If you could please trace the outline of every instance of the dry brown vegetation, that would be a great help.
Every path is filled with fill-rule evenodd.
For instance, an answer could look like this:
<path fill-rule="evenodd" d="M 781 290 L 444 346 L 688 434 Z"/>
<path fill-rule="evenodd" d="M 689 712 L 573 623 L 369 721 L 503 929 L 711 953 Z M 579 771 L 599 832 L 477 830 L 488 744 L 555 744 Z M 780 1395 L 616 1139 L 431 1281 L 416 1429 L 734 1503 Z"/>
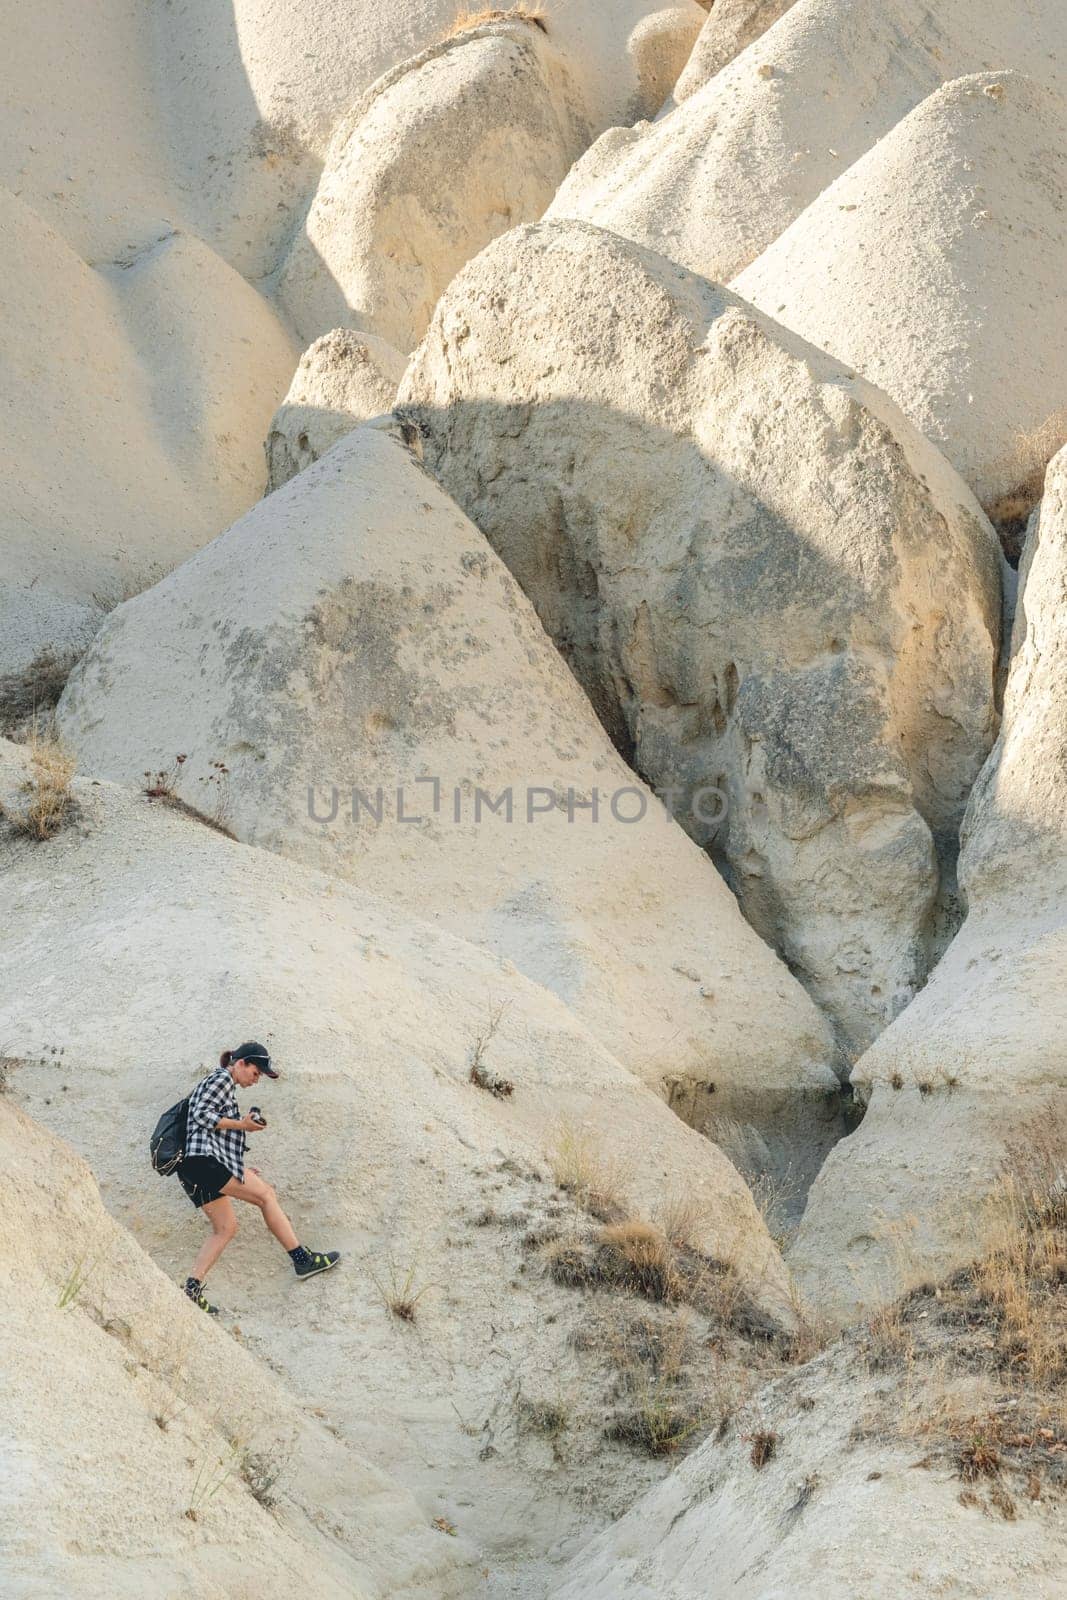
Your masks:
<path fill-rule="evenodd" d="M 416 1263 L 412 1263 L 405 1269 L 400 1269 L 394 1264 L 390 1264 L 388 1280 L 383 1282 L 372 1274 L 373 1280 L 385 1307 L 398 1320 L 411 1324 L 416 1323 L 419 1303 L 430 1285 L 424 1283 L 417 1286 L 418 1268 Z"/>
<path fill-rule="evenodd" d="M 604 1223 L 620 1220 L 625 1213 L 624 1190 L 626 1174 L 619 1160 L 608 1161 L 602 1156 L 590 1135 L 566 1122 L 561 1122 L 558 1126 L 550 1156 L 553 1175 L 558 1186 L 583 1210 Z"/>
<path fill-rule="evenodd" d="M 42 719 L 49 719 L 61 695 L 64 686 L 79 658 L 77 653 L 56 654 L 49 648 L 38 653 L 24 671 L 0 677 L 0 730 L 9 736 L 21 738 L 39 728 Z"/>
<path fill-rule="evenodd" d="M 750 1459 L 753 1466 L 759 1471 L 774 1455 L 778 1439 L 777 1432 L 765 1429 L 760 1429 L 745 1437 L 745 1441 L 750 1444 Z"/>
<path fill-rule="evenodd" d="M 53 838 L 73 816 L 75 807 L 71 786 L 76 761 L 54 736 L 42 737 L 35 732 L 30 744 L 29 776 L 21 787 L 24 804 L 10 805 L 0 801 L 0 815 L 15 831 L 39 842 Z"/>
<path fill-rule="evenodd" d="M 570 1424 L 570 1409 L 562 1399 L 533 1399 L 523 1396 L 517 1401 L 517 1410 L 521 1423 L 527 1428 L 554 1443 L 566 1432 Z"/>
<path fill-rule="evenodd" d="M 494 1008 L 490 1007 L 489 1019 L 486 1028 L 477 1036 L 472 1052 L 469 1080 L 473 1085 L 500 1099 L 509 1098 L 514 1093 L 514 1085 L 512 1081 L 494 1072 L 487 1064 L 484 1058 L 489 1045 L 498 1030 L 506 1008 L 506 1003 Z"/>
<path fill-rule="evenodd" d="M 1067 413 L 1060 412 L 1051 415 L 1038 427 L 1028 432 L 1019 430 L 1016 435 L 1016 444 L 1024 458 L 1030 463 L 1029 469 L 1016 487 L 1002 497 L 990 510 L 989 516 L 999 535 L 1004 553 L 1010 564 L 1017 567 L 1022 553 L 1029 515 L 1042 497 L 1046 467 L 1067 441 Z"/>
<path fill-rule="evenodd" d="M 671 1455 L 698 1442 L 715 1428 L 723 1427 L 742 1397 L 737 1373 L 708 1342 L 699 1320 L 683 1309 L 649 1308 L 642 1310 L 626 1297 L 600 1298 L 591 1307 L 570 1339 L 575 1349 L 588 1352 L 602 1363 L 606 1384 L 607 1421 L 601 1424 L 604 1436 L 655 1458 Z"/>
<path fill-rule="evenodd" d="M 886 1433 L 922 1443 L 932 1460 L 949 1461 L 966 1486 L 965 1500 L 1009 1519 L 1016 1514 L 1015 1494 L 1036 1500 L 1067 1491 L 1067 1183 L 1055 1129 L 1036 1130 L 991 1202 L 987 1247 L 980 1259 L 939 1285 L 919 1288 L 871 1318 L 862 1345 L 872 1369 L 903 1374 L 903 1388 L 894 1401 L 893 1415 L 876 1415 L 864 1423 L 863 1433 Z"/>
<path fill-rule="evenodd" d="M 501 21 L 515 21 L 527 23 L 536 27 L 547 35 L 548 31 L 546 16 L 542 11 L 519 3 L 505 9 L 482 7 L 475 9 L 464 7 L 458 10 L 452 24 L 442 36 L 445 40 L 461 33 L 490 22 Z"/>
<path fill-rule="evenodd" d="M 558 1171 L 569 1180 L 563 1191 L 582 1208 L 527 1233 L 523 1242 L 556 1284 L 582 1293 L 581 1310 L 570 1343 L 602 1363 L 609 1414 L 604 1435 L 657 1458 L 695 1445 L 711 1431 L 724 1429 L 755 1383 L 780 1370 L 789 1359 L 790 1339 L 752 1300 L 731 1264 L 700 1253 L 692 1243 L 700 1218 L 690 1203 L 675 1199 L 664 1206 L 662 1224 L 623 1212 L 620 1187 L 608 1183 L 583 1142 L 568 1134 Z"/>
<path fill-rule="evenodd" d="M 143 794 L 151 800 L 160 802 L 232 840 L 236 837 L 229 824 L 228 784 L 229 770 L 224 762 L 212 761 L 208 775 L 199 780 L 211 794 L 211 811 L 205 811 L 193 806 L 177 794 L 177 787 L 187 755 L 177 754 L 170 768 L 144 772 Z"/>

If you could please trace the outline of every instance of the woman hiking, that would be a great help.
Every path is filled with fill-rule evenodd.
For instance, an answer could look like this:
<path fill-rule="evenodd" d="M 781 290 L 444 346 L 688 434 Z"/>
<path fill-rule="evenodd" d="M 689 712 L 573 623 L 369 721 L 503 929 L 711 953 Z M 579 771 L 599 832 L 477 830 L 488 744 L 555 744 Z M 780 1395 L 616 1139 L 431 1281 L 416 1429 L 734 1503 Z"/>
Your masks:
<path fill-rule="evenodd" d="M 300 1244 L 272 1186 L 263 1179 L 257 1168 L 244 1166 L 247 1135 L 261 1130 L 267 1123 L 258 1113 L 241 1116 L 234 1089 L 254 1087 L 262 1078 L 277 1079 L 279 1075 L 263 1045 L 251 1040 L 232 1051 L 223 1051 L 219 1066 L 197 1085 L 189 1099 L 187 1136 L 184 1156 L 177 1170 L 182 1185 L 194 1206 L 205 1211 L 213 1230 L 199 1251 L 185 1286 L 185 1292 L 204 1312 L 218 1314 L 203 1293 L 203 1285 L 209 1271 L 238 1230 L 232 1200 L 236 1199 L 258 1207 L 269 1230 L 289 1254 L 298 1278 L 306 1278 L 331 1269 L 340 1259 L 338 1251 L 314 1252 Z"/>

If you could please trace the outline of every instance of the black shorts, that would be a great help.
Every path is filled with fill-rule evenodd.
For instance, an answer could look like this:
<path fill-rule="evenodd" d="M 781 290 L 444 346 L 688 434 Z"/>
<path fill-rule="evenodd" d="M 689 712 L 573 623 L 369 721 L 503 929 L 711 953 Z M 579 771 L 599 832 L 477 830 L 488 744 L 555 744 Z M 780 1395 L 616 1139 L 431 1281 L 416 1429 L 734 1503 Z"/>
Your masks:
<path fill-rule="evenodd" d="M 194 1206 L 199 1208 L 219 1198 L 225 1185 L 234 1175 L 217 1159 L 209 1155 L 186 1157 L 176 1171 L 183 1188 Z"/>

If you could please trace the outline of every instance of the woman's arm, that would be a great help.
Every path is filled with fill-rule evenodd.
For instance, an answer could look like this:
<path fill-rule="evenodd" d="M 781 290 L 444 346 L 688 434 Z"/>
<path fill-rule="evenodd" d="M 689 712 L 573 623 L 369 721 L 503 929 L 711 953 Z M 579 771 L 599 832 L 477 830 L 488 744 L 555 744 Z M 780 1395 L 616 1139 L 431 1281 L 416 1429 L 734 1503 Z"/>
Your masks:
<path fill-rule="evenodd" d="M 210 1079 L 203 1079 L 190 1098 L 189 1117 L 205 1130 L 212 1131 L 223 1128 L 238 1128 L 240 1124 L 224 1114 L 231 1092 L 229 1086 L 221 1081 L 212 1083 Z"/>

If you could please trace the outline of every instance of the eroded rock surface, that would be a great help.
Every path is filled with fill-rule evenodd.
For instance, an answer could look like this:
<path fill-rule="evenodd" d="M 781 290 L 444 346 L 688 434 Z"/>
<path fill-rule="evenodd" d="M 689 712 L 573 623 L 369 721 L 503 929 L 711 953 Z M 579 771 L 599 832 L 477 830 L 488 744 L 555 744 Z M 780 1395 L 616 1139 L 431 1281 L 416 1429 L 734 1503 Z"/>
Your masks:
<path fill-rule="evenodd" d="M 1067 203 L 1054 174 L 1067 167 L 1067 107 L 1057 94 L 1017 74 L 1001 71 L 959 79 L 932 94 L 820 197 L 733 285 L 740 294 L 886 389 L 921 431 L 939 446 L 995 520 L 1026 515 L 1040 495 L 1044 468 L 1067 435 Z"/>
<path fill-rule="evenodd" d="M 364 421 L 390 411 L 405 364 L 404 356 L 373 334 L 359 334 L 348 328 L 338 328 L 316 340 L 302 356 L 284 401 L 275 414 L 265 444 L 268 467 L 268 492 L 277 488 L 315 461 L 337 442 Z"/>
<path fill-rule="evenodd" d="M 282 270 L 280 295 L 302 337 L 309 340 L 342 323 L 373 333 L 406 353 L 420 340 L 440 294 L 459 268 L 494 237 L 516 223 L 539 218 L 589 136 L 578 87 L 539 24 L 503 21 L 461 32 L 380 78 L 338 126 L 311 207 Z"/>
<path fill-rule="evenodd" d="M 165 226 L 141 249 L 92 266 L 15 195 L 0 191 L 0 268 L 5 290 L 0 401 L 5 448 L 0 477 L 0 678 L 24 672 L 43 652 L 61 656 L 84 647 L 107 609 L 167 571 L 255 502 L 263 488 L 262 437 L 295 360 L 296 348 L 269 303 L 197 238 Z"/>
<path fill-rule="evenodd" d="M 676 82 L 672 98 L 679 103 L 701 88 L 738 55 L 776 23 L 796 0 L 714 0 L 708 18 L 682 72 Z"/>
<path fill-rule="evenodd" d="M 608 129 L 573 169 L 548 215 L 579 218 L 623 234 L 716 281 L 729 281 L 765 250 L 813 202 L 920 103 L 948 80 L 984 70 L 1025 72 L 1045 87 L 1062 92 L 1065 51 L 1060 0 L 1031 0 L 1023 27 L 1017 13 L 993 0 L 942 0 L 934 9 L 923 0 L 795 0 L 778 22 L 674 109 L 654 123 Z M 881 198 L 888 212 L 905 202 L 911 174 L 899 173 L 900 188 L 887 189 Z M 967 184 L 935 202 L 953 212 L 971 190 Z M 1043 226 L 1048 207 L 1058 204 L 1054 185 L 1038 206 Z M 920 160 L 933 171 L 938 161 L 929 147 Z M 714 38 L 716 6 L 704 27 Z M 939 211 L 922 226 L 940 226 Z"/>
<path fill-rule="evenodd" d="M 1067 833 L 1063 800 L 1067 759 L 1067 454 L 1061 451 L 1049 470 L 1042 505 L 1032 520 L 1021 576 L 1002 731 L 970 798 L 959 867 L 968 917 L 922 993 L 854 1068 L 853 1080 L 870 1105 L 860 1129 L 835 1151 L 818 1179 L 798 1238 L 794 1264 L 809 1292 L 842 1316 L 972 1259 L 1000 1216 L 1005 1169 L 1029 1183 L 1044 1162 L 1054 1179 L 1067 1138 Z"/>
<path fill-rule="evenodd" d="M 707 1600 L 710 1571 L 717 1587 L 740 1600 L 847 1600 L 890 1593 L 911 1600 L 927 1600 L 932 1587 L 952 1600 L 1022 1588 L 1040 1600 L 1056 1600 L 1067 1550 L 1053 1482 L 1035 1474 L 1026 1498 L 1026 1467 L 973 1488 L 965 1482 L 968 1419 L 983 1393 L 974 1367 L 945 1371 L 945 1349 L 921 1350 L 909 1361 L 865 1331 L 849 1335 L 800 1370 L 743 1398 L 713 1439 L 708 1439 L 622 1518 L 588 1542 L 574 1558 L 550 1600 Z M 931 1294 L 925 1325 L 936 1319 L 938 1304 Z M 901 1347 L 907 1348 L 914 1335 L 904 1324 Z M 1034 1416 L 1027 1396 L 1020 1415 Z"/>
<path fill-rule="evenodd" d="M 139 1600 L 149 1589 L 171 1600 L 207 1600 L 246 1593 L 247 1571 L 254 1566 L 258 1593 L 280 1600 L 302 1585 L 329 1600 L 378 1600 L 401 1594 L 413 1600 L 459 1600 L 476 1580 L 473 1551 L 464 1541 L 443 1540 L 406 1490 L 362 1457 L 297 1401 L 266 1364 L 192 1305 L 104 1206 L 92 1174 L 69 1146 L 2 1099 L 0 1103 L 0 1285 L 5 1303 L 0 1326 L 0 1425 L 3 1448 L 0 1458 L 0 1571 L 6 1600 L 42 1600 L 74 1594 L 89 1600 Z M 143 1148 L 143 1128 L 130 1126 L 131 1147 Z M 53 1061 L 51 1085 L 65 1071 Z"/>
<path fill-rule="evenodd" d="M 938 893 L 950 891 L 956 832 L 968 792 L 994 735 L 993 676 L 999 636 L 1000 560 L 994 534 L 964 484 L 883 395 L 731 294 L 616 236 L 580 223 L 548 223 L 515 231 L 485 252 L 450 287 L 400 389 L 401 412 L 424 432 L 427 462 L 511 567 L 620 748 L 660 794 L 687 797 L 681 813 L 699 843 L 712 844 L 749 918 L 834 1018 L 846 1050 L 861 1050 L 913 996 L 925 977 Z M 705 826 L 692 799 L 708 784 L 727 796 L 726 818 Z"/>
<path fill-rule="evenodd" d="M 85 770 L 141 787 L 161 768 L 187 803 L 221 814 L 239 838 L 354 881 L 495 952 L 558 995 L 613 1054 L 702 1128 L 728 1117 L 759 1125 L 780 1155 L 782 1135 L 807 1170 L 828 1133 L 826 1095 L 833 1084 L 827 1028 L 798 984 L 746 924 L 711 864 L 620 759 L 513 578 L 480 534 L 398 440 L 377 426 L 354 433 L 164 583 L 112 615 L 65 692 L 58 719 Z"/>
<path fill-rule="evenodd" d="M 0 944 L 7 978 L 0 1013 L 11 1095 L 90 1160 L 111 1209 L 175 1281 L 182 1281 L 205 1228 L 176 1183 L 159 1181 L 147 1165 L 146 1138 L 157 1117 L 256 1022 L 283 1076 L 251 1093 L 269 1121 L 248 1152 L 281 1194 L 303 1240 L 343 1252 L 342 1268 L 314 1285 L 292 1285 L 290 1266 L 253 1212 L 241 1207 L 240 1232 L 211 1276 L 211 1297 L 300 1402 L 323 1411 L 342 1442 L 417 1493 L 425 1511 L 475 1540 L 492 1566 L 549 1547 L 583 1527 L 591 1488 L 604 1515 L 620 1509 L 649 1470 L 603 1445 L 603 1352 L 582 1353 L 570 1336 L 590 1321 L 584 1295 L 547 1275 L 538 1245 L 577 1232 L 582 1213 L 554 1182 L 567 1171 L 627 1216 L 658 1217 L 672 1198 L 685 1204 L 695 1244 L 720 1276 L 728 1263 L 771 1329 L 791 1321 L 787 1274 L 747 1189 L 714 1144 L 691 1129 L 604 1049 L 560 999 L 520 975 L 510 961 L 475 948 L 357 886 L 227 839 L 167 803 L 109 784 L 76 778 L 77 822 L 40 847 L 0 826 L 5 912 Z M 32 1146 L 0 1165 L 4 1220 L 13 1224 L 0 1272 L 7 1296 L 48 1262 L 48 1295 L 85 1252 L 109 1311 L 138 1326 L 126 1291 L 128 1264 L 74 1207 L 42 1241 L 35 1213 L 18 1205 L 25 1171 L 48 1224 L 67 1194 Z M 345 1593 L 447 1597 L 464 1548 L 437 1531 L 438 1557 L 382 1486 L 382 1506 L 362 1512 L 364 1490 L 342 1474 L 309 1506 L 323 1510 L 348 1495 L 342 1530 L 355 1518 L 371 1558 L 391 1539 L 406 1540 L 381 1589 L 351 1585 Z M 545 1441 L 522 1432 L 519 1398 L 540 1392 L 573 1396 L 575 1461 L 542 1500 Z M 229 1396 L 225 1421 L 244 1424 L 249 1381 L 233 1350 L 239 1385 L 221 1363 L 216 1381 Z M 139 1272 L 180 1330 L 181 1305 L 153 1268 Z M 14 783 L 25 768 L 25 750 L 0 743 L 0 784 Z M 71 1475 L 114 1493 L 95 1456 Z M 252 1414 L 273 1423 L 273 1379 L 264 1373 L 264 1402 Z M 129 1442 L 129 1460 L 157 1430 L 145 1417 Z M 389 1309 L 409 1299 L 415 1326 Z"/>

